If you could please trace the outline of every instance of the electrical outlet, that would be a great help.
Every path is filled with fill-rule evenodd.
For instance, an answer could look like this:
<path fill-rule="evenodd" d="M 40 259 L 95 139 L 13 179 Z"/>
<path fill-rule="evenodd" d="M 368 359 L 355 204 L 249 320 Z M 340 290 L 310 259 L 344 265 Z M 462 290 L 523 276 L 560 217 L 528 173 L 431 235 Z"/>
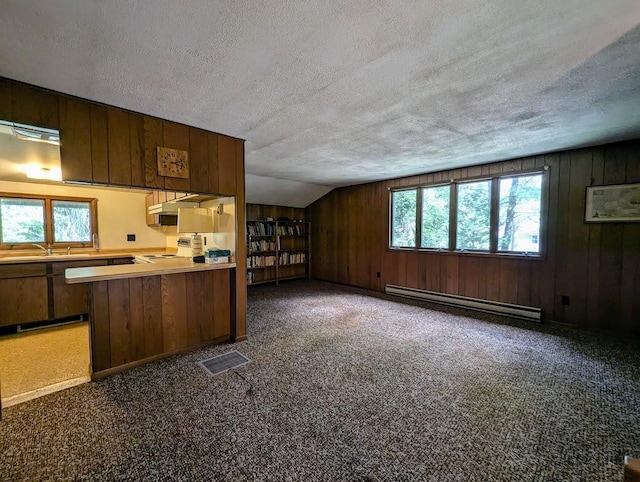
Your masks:
<path fill-rule="evenodd" d="M 135 241 L 136 239 L 136 235 L 134 234 L 127 234 L 127 241 L 132 242 L 130 241 Z"/>
<path fill-rule="evenodd" d="M 566 295 L 562 295 L 561 297 L 561 301 L 562 305 L 570 305 L 570 296 Z"/>
<path fill-rule="evenodd" d="M 379 272 L 377 272 L 376 275 L 377 278 L 380 278 L 381 277 L 381 273 Z"/>

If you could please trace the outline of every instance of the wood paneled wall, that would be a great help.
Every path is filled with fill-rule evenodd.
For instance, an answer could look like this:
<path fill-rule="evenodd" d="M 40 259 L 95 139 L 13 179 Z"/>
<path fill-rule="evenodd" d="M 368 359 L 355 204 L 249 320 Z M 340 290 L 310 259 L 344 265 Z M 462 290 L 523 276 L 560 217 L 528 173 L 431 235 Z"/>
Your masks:
<path fill-rule="evenodd" d="M 640 182 L 640 140 L 556 153 L 337 189 L 307 207 L 307 218 L 312 224 L 314 278 L 383 291 L 386 283 L 491 300 L 541 307 L 544 319 L 585 327 L 594 327 L 611 330 L 640 332 L 640 223 L 614 223 L 586 224 L 584 220 L 586 186 L 595 185 Z M 547 254 L 543 260 L 479 255 L 388 250 L 389 188 L 473 177 L 486 174 L 514 172 L 549 165 L 548 213 L 546 238 Z M 562 295 L 570 296 L 570 305 L 561 304 Z"/>
<path fill-rule="evenodd" d="M 305 208 L 296 208 L 271 205 L 253 204 L 247 204 L 247 220 L 263 220 L 270 216 L 273 220 L 277 220 L 282 217 L 288 218 L 290 220 L 305 220 Z"/>

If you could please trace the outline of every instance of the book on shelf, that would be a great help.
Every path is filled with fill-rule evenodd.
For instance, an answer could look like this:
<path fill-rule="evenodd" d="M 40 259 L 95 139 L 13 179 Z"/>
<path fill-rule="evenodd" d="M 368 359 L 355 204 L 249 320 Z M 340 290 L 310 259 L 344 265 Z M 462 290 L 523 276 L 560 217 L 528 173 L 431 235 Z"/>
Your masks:
<path fill-rule="evenodd" d="M 271 236 L 275 234 L 275 225 L 265 222 L 247 222 L 247 228 L 248 234 L 252 236 Z"/>
<path fill-rule="evenodd" d="M 268 256 L 247 256 L 247 268 L 260 268 L 274 266 L 276 265 L 276 255 L 272 255 Z"/>
<path fill-rule="evenodd" d="M 249 243 L 249 251 L 253 252 L 276 251 L 276 243 L 272 240 L 254 240 Z"/>
<path fill-rule="evenodd" d="M 304 233 L 302 227 L 299 223 L 294 225 L 277 225 L 277 234 L 285 236 L 290 235 L 300 236 Z"/>
<path fill-rule="evenodd" d="M 279 265 L 301 264 L 306 262 L 306 252 L 284 252 L 280 253 L 279 260 Z"/>

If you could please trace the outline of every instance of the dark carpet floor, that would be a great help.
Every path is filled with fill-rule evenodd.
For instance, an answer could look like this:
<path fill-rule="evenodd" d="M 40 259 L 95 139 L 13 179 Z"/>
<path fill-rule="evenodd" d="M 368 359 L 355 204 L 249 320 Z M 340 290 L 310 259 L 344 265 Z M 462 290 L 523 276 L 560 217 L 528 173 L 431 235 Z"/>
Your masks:
<path fill-rule="evenodd" d="M 213 347 L 155 363 L 6 409 L 0 427 L 0 480 L 179 480 L 368 481 L 621 481 L 624 454 L 640 456 L 640 352 L 638 340 L 483 315 L 469 316 L 461 311 L 396 300 L 363 291 L 320 282 L 304 281 L 255 287 L 249 289 L 248 342 Z M 238 371 L 247 381 L 232 372 L 210 377 L 195 362 L 234 348 L 253 360 Z"/>

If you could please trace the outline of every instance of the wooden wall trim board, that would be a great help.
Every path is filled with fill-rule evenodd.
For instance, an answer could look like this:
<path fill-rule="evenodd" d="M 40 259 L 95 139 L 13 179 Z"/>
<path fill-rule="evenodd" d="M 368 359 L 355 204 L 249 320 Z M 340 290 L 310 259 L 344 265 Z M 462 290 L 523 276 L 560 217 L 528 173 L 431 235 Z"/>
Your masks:
<path fill-rule="evenodd" d="M 584 223 L 585 191 L 588 185 L 640 182 L 640 140 L 553 153 L 465 168 L 336 189 L 306 208 L 306 219 L 312 223 L 311 236 L 314 249 L 310 256 L 314 266 L 313 278 L 382 291 L 387 283 L 491 300 L 542 307 L 543 318 L 576 326 L 626 332 L 640 332 L 640 223 Z M 388 249 L 389 189 L 452 179 L 465 179 L 479 176 L 541 169 L 548 165 L 548 196 L 543 203 L 544 219 L 541 236 L 546 240 L 546 252 L 542 258 L 534 258 L 393 250 Z M 570 297 L 570 305 L 562 305 L 562 295 Z"/>
<path fill-rule="evenodd" d="M 244 142 L 240 143 L 236 143 L 235 155 L 236 163 L 236 240 L 236 270 L 233 271 L 231 283 L 234 283 L 236 288 L 233 292 L 232 306 L 234 307 L 232 311 L 232 320 L 233 318 L 231 337 L 236 341 L 241 341 L 246 339 L 246 311 L 247 297 L 246 274 L 246 218 L 244 156 Z"/>

